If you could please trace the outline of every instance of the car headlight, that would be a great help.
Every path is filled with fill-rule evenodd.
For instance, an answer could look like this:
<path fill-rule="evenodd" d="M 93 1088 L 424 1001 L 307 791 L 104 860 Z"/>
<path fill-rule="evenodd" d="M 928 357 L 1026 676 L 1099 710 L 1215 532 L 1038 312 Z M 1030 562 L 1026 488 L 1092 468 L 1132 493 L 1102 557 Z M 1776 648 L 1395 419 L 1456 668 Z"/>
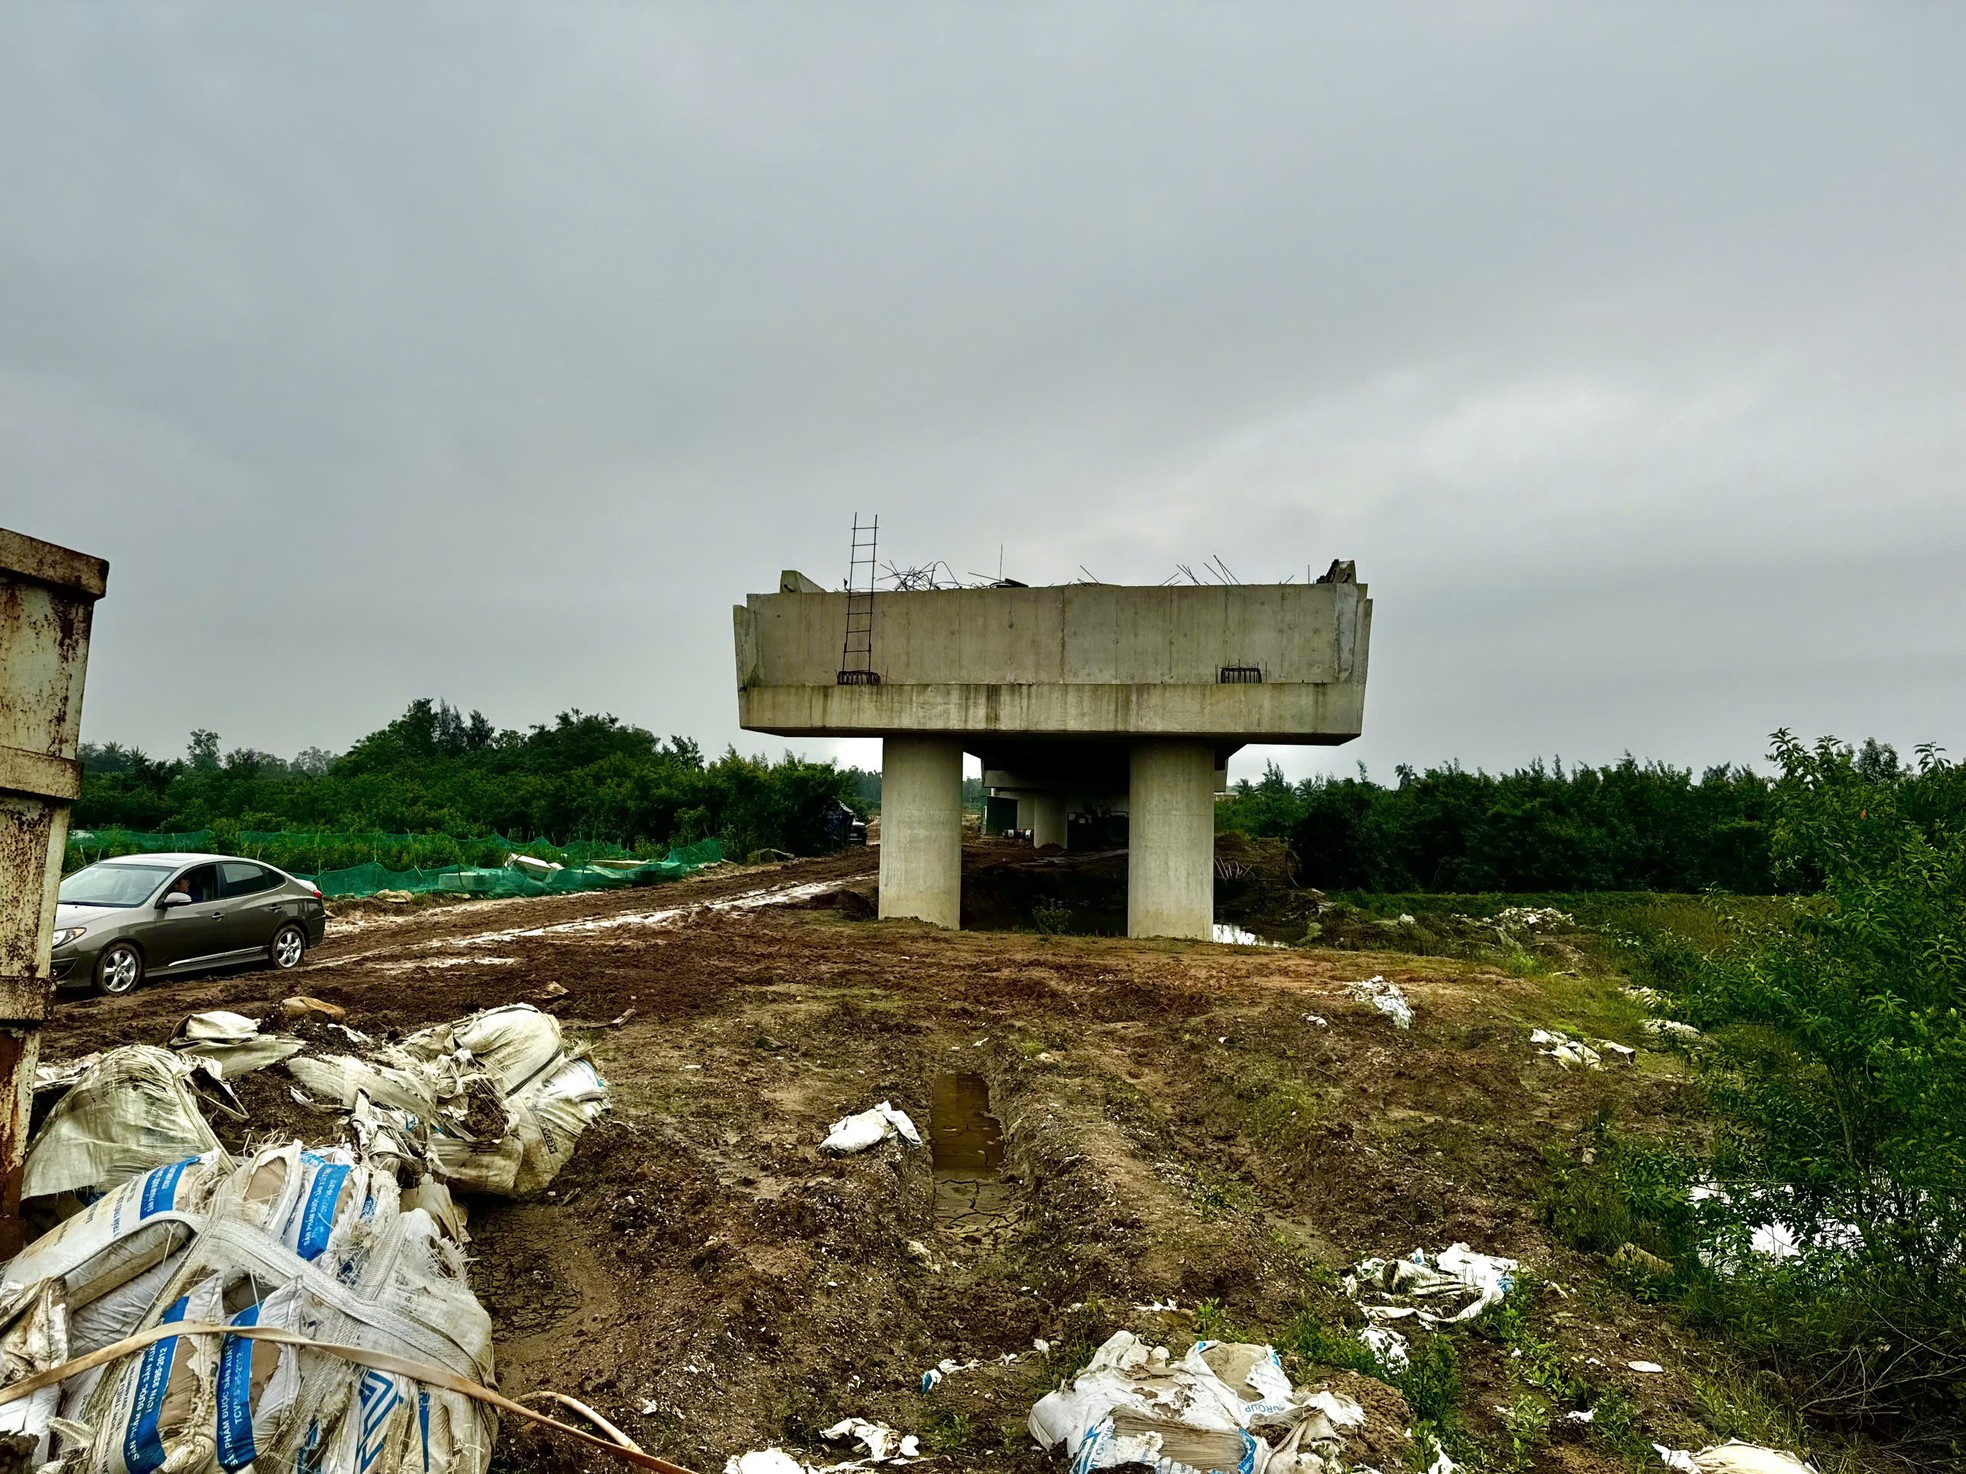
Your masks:
<path fill-rule="evenodd" d="M 57 948 L 64 946 L 78 939 L 84 935 L 86 928 L 81 926 L 76 926 L 57 930 L 53 933 L 52 947 Z"/>

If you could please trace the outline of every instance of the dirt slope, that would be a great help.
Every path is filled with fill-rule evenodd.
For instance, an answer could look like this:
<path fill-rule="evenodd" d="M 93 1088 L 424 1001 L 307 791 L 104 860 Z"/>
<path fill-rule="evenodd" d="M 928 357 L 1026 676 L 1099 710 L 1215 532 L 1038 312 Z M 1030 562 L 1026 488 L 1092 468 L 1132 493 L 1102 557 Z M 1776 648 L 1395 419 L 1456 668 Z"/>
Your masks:
<path fill-rule="evenodd" d="M 659 890 L 433 908 L 337 929 L 299 975 L 244 974 L 62 1005 L 46 1036 L 48 1058 L 168 1036 L 184 1013 L 217 1006 L 261 1013 L 295 990 L 343 1005 L 359 1027 L 388 1034 L 506 1001 L 540 1001 L 588 1043 L 613 1088 L 613 1108 L 547 1196 L 526 1204 L 473 1204 L 474 1278 L 499 1330 L 500 1379 L 510 1395 L 551 1387 L 591 1401 L 652 1449 L 709 1471 L 732 1453 L 776 1441 L 822 1454 L 816 1431 L 847 1414 L 881 1418 L 921 1435 L 949 1468 L 1048 1468 L 1021 1429 L 1029 1404 L 1114 1329 L 1228 1339 L 1325 1325 L 1341 1340 L 1357 1317 L 1334 1288 L 1334 1272 L 1360 1257 L 1468 1244 L 1514 1257 L 1561 1289 L 1534 1297 L 1537 1335 L 1594 1387 L 1628 1396 L 1643 1434 L 1683 1448 L 1734 1430 L 1697 1425 L 1700 1351 L 1545 1237 L 1535 1207 L 1547 1150 L 1568 1151 L 1607 1098 L 1628 1112 L 1659 1109 L 1677 1085 L 1673 1061 L 1648 1054 L 1634 1070 L 1590 1076 L 1560 1072 L 1527 1045 L 1531 1024 L 1619 1018 L 1611 984 L 1524 979 L 1437 958 L 935 931 L 812 909 L 811 891 L 872 873 L 866 852 L 765 870 L 719 871 Z M 937 1076 L 980 1074 L 1004 1134 L 1003 1229 L 975 1239 L 937 1227 L 928 1151 L 891 1146 L 839 1160 L 817 1150 L 832 1120 L 888 1098 L 928 1130 Z M 1503 1449 L 1513 1426 L 1499 1413 L 1523 1395 L 1520 1347 L 1475 1335 L 1461 1339 L 1464 1414 L 1473 1438 Z M 1626 1457 L 1556 1406 L 1530 1468 L 1622 1469 Z M 1398 982 L 1418 1012 L 1409 1032 L 1349 996 L 1346 983 L 1377 972 Z M 499 1455 L 509 1467 L 589 1467 L 589 1456 L 514 1433 Z M 944 1358 L 1017 1360 L 953 1376 L 925 1397 L 921 1372 Z M 1388 1425 L 1404 1418 L 1396 1392 L 1370 1382 Z M 1407 1455 L 1397 1426 L 1385 1429 L 1387 1470 Z M 1665 1363 L 1663 1377 L 1629 1372 L 1632 1359 Z"/>

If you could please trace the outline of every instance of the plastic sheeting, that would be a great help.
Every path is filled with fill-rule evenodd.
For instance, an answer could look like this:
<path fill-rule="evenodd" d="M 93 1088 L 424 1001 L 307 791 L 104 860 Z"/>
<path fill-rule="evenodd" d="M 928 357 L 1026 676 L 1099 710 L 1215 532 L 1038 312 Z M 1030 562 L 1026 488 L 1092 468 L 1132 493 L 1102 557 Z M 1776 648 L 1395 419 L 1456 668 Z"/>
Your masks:
<path fill-rule="evenodd" d="M 1241 1474 L 1321 1474 L 1342 1468 L 1346 1433 L 1365 1424 L 1365 1413 L 1357 1402 L 1328 1390 L 1295 1390 L 1271 1347 L 1250 1344 L 1198 1342 L 1179 1360 L 1123 1330 L 1104 1343 L 1069 1383 L 1040 1399 L 1029 1415 L 1030 1432 L 1041 1446 L 1062 1453 L 1072 1474 L 1140 1464 L 1168 1474 L 1184 1470 Z"/>
<path fill-rule="evenodd" d="M 21 1192 L 28 1199 L 72 1192 L 88 1200 L 160 1165 L 220 1150 L 219 1143 L 202 1114 L 191 1086 L 195 1073 L 205 1066 L 153 1045 L 131 1045 L 112 1049 L 83 1069 L 34 1134 L 27 1153 Z"/>

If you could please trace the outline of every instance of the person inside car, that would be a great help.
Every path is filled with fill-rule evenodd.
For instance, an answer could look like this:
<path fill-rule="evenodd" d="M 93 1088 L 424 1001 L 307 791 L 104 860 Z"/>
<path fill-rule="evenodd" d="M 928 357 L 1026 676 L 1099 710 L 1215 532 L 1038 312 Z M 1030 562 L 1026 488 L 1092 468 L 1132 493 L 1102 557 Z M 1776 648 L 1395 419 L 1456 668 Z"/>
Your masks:
<path fill-rule="evenodd" d="M 208 878 L 211 873 L 209 867 L 200 867 L 184 874 L 173 881 L 167 894 L 183 895 L 192 904 L 200 904 L 211 899 L 211 895 L 203 893 L 209 890 Z"/>

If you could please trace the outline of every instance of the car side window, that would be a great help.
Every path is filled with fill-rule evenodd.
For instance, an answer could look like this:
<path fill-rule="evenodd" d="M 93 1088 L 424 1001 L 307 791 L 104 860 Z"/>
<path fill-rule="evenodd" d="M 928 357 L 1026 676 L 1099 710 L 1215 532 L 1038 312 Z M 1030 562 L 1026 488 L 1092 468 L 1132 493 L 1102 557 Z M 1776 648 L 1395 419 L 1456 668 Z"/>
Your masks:
<path fill-rule="evenodd" d="M 193 867 L 178 877 L 168 888 L 167 892 L 181 892 L 187 894 L 195 905 L 217 900 L 219 896 L 217 866 L 207 864 Z"/>
<path fill-rule="evenodd" d="M 221 897 L 228 899 L 252 894 L 274 888 L 278 883 L 278 877 L 261 866 L 244 862 L 222 862 L 219 868 L 222 879 Z"/>

